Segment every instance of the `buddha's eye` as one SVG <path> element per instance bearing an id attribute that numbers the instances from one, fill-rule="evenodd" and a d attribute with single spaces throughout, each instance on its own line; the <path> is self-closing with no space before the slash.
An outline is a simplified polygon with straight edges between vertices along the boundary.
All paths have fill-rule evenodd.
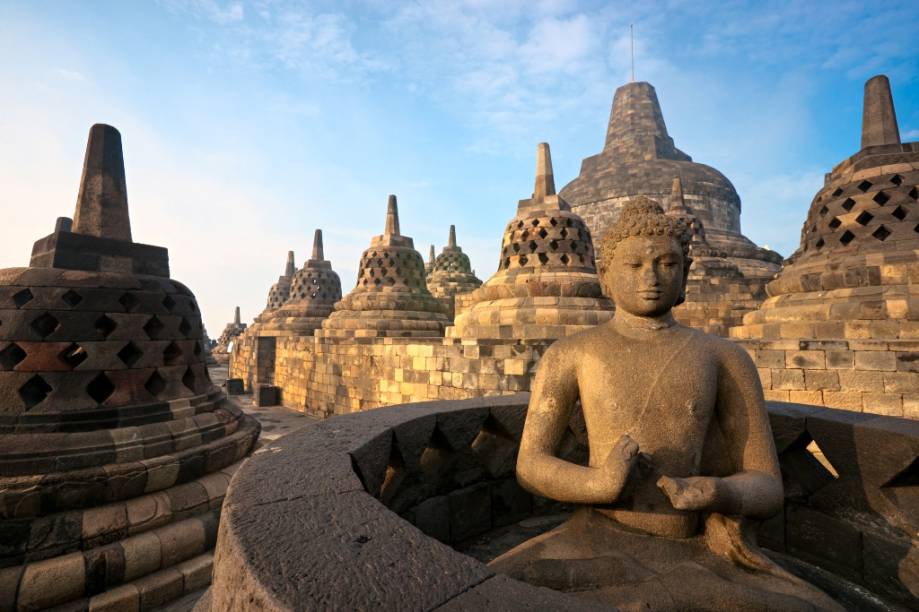
<path id="1" fill-rule="evenodd" d="M 625 262 L 625 265 L 630 268 L 637 269 L 641 267 L 641 262 L 632 261 L 629 261 Z"/>

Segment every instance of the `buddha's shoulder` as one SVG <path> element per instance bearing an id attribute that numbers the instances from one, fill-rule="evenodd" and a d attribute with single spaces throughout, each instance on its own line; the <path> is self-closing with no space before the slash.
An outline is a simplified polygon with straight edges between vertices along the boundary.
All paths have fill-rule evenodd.
<path id="1" fill-rule="evenodd" d="M 704 332 L 697 329 L 681 326 L 691 337 L 691 345 L 722 360 L 727 360 L 734 361 L 739 360 L 748 361 L 751 359 L 745 349 L 734 341 L 727 338 Z"/>

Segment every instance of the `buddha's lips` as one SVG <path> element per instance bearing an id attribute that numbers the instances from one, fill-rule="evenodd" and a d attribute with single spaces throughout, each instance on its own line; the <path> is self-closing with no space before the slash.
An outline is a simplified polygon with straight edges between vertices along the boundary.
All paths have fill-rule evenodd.
<path id="1" fill-rule="evenodd" d="M 642 298 L 649 299 L 656 299 L 662 296 L 663 292 L 658 290 L 645 290 L 643 291 L 639 291 L 638 293 Z"/>

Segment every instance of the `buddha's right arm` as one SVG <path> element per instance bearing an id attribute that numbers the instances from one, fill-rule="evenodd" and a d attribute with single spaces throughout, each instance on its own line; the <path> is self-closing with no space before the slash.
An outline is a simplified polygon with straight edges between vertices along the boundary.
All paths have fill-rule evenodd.
<path id="1" fill-rule="evenodd" d="M 585 467 L 557 458 L 555 452 L 565 432 L 578 395 L 576 365 L 574 359 L 567 359 L 562 346 L 552 345 L 542 358 L 533 381 L 530 401 L 517 460 L 517 478 L 522 487 L 532 493 L 566 503 L 593 504 L 614 502 L 621 491 L 638 450 L 637 445 L 626 437 L 612 449 L 609 460 L 601 467 Z"/>

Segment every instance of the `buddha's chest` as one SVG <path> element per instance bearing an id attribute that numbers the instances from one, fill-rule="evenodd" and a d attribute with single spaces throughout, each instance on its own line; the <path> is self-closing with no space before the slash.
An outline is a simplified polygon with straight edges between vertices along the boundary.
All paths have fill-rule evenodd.
<path id="1" fill-rule="evenodd" d="M 627 344 L 598 358 L 586 359 L 579 369 L 579 390 L 591 444 L 605 447 L 613 443 L 623 434 L 629 434 L 645 450 L 666 449 L 691 455 L 702 445 L 717 399 L 717 364 L 712 356 L 696 348 L 679 343 L 654 346 Z"/>

